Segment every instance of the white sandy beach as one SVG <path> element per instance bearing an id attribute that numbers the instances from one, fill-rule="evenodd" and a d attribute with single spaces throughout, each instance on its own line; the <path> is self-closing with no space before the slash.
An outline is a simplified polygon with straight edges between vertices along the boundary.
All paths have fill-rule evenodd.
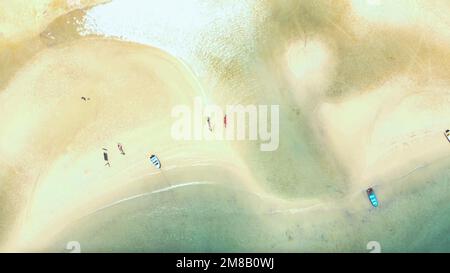
<path id="1" fill-rule="evenodd" d="M 205 6 L 191 0 L 181 16 L 170 10 L 171 0 L 150 19 L 141 11 L 125 25 L 126 18 L 112 12 L 123 9 L 125 14 L 133 13 L 141 1 L 113 1 L 87 10 L 87 24 L 80 35 L 65 36 L 64 20 L 72 10 L 90 6 L 103 1 L 84 1 L 71 5 L 63 1 L 35 1 L 31 4 L 3 5 L 8 15 L 0 21 L 0 46 L 17 53 L 22 52 L 25 42 L 36 39 L 41 43 L 28 53 L 29 57 L 8 70 L 8 58 L 0 58 L 0 70 L 11 76 L 0 78 L 0 134 L 0 251 L 44 251 L 54 243 L 55 238 L 83 220 L 133 201 L 171 192 L 175 205 L 182 189 L 214 186 L 252 197 L 242 201 L 238 198 L 230 203 L 243 203 L 264 226 L 259 228 L 289 238 L 277 250 L 296 250 L 293 230 L 300 225 L 304 236 L 322 240 L 331 222 L 336 229 L 329 240 L 344 241 L 350 232 L 345 226 L 361 227 L 354 218 L 366 220 L 366 211 L 382 216 L 383 208 L 373 213 L 364 192 L 370 185 L 385 196 L 380 198 L 388 204 L 413 183 L 401 178 L 418 172 L 426 166 L 436 166 L 436 172 L 449 167 L 450 145 L 443 135 L 450 126 L 450 62 L 446 54 L 450 52 L 450 37 L 436 9 L 450 8 L 444 3 L 434 6 L 414 1 L 391 6 L 384 1 L 350 1 L 335 12 L 341 21 L 316 17 L 317 28 L 301 21 L 303 32 L 295 34 L 273 16 L 304 9 L 314 15 L 333 8 L 322 2 L 316 6 L 266 4 L 255 1 L 238 5 L 219 3 Z M 173 121 L 171 110 L 176 104 L 192 105 L 196 96 L 216 105 L 271 103 L 280 104 L 282 126 L 279 150 L 270 155 L 257 150 L 255 143 L 224 141 L 175 141 L 170 134 Z M 53 29 L 57 42 L 48 45 L 39 36 L 61 15 Z M 156 153 L 164 165 L 161 170 L 154 168 L 147 159 Z M 301 250 L 321 249 L 317 240 L 305 245 Z M 111 166 L 105 166 L 102 148 L 107 148 Z M 48 14 L 35 23 L 35 13 L 47 10 Z M 389 226 L 395 218 L 391 215 L 382 219 Z M 23 19 L 16 25 L 12 15 L 20 14 Z M 198 20 L 190 25 L 182 22 L 197 16 Z M 427 179 L 414 183 L 414 188 L 427 184 Z M 117 143 L 123 144 L 125 155 L 119 154 Z M 432 177 L 433 171 L 427 170 L 425 177 Z M 179 19 L 169 21 L 168 13 Z M 159 1 L 152 1 L 143 10 Z"/>

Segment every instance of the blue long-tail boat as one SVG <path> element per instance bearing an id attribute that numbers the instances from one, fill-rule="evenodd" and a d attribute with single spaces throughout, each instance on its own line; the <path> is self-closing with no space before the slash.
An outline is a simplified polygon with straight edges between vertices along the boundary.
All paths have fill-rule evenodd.
<path id="1" fill-rule="evenodd" d="M 374 190 L 372 188 L 368 188 L 367 191 L 366 190 L 369 200 L 371 203 L 373 207 L 378 207 L 379 203 L 375 194 Z"/>

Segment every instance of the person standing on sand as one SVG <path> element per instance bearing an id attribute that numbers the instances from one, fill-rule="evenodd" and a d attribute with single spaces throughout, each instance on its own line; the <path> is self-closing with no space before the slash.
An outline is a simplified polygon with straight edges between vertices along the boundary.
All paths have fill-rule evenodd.
<path id="1" fill-rule="evenodd" d="M 207 121 L 209 130 L 212 132 L 211 122 L 210 121 L 210 117 L 207 117 Z"/>
<path id="2" fill-rule="evenodd" d="M 107 151 L 108 151 L 107 149 L 103 148 L 103 154 L 105 162 L 107 163 L 104 165 L 110 167 L 110 164 Z"/>
<path id="3" fill-rule="evenodd" d="M 119 150 L 122 155 L 125 155 L 125 153 L 123 149 L 123 147 L 121 143 L 118 143 L 117 145 Z"/>
<path id="4" fill-rule="evenodd" d="M 224 115 L 224 126 L 226 129 L 227 123 L 227 115 Z"/>

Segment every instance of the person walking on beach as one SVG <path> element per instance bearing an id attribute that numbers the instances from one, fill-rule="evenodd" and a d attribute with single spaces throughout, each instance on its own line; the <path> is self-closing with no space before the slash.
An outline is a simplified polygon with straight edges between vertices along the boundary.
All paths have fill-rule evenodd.
<path id="1" fill-rule="evenodd" d="M 103 156 L 106 163 L 105 162 L 105 166 L 111 167 L 110 166 L 110 164 L 107 151 L 109 151 L 105 148 L 103 148 Z"/>
<path id="2" fill-rule="evenodd" d="M 125 153 L 123 149 L 123 147 L 121 143 L 118 143 L 117 145 L 119 150 L 122 155 L 125 155 Z"/>
<path id="3" fill-rule="evenodd" d="M 226 129 L 227 123 L 227 115 L 224 115 L 224 126 Z"/>
<path id="4" fill-rule="evenodd" d="M 207 117 L 207 121 L 209 130 L 212 132 L 211 122 L 210 121 L 210 117 Z"/>

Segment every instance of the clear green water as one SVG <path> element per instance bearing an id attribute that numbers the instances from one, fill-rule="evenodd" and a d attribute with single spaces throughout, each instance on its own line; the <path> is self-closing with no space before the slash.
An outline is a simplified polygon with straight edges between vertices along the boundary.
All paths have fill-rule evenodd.
<path id="1" fill-rule="evenodd" d="M 233 251 L 237 250 L 250 251 L 257 249 L 263 249 L 264 244 L 259 235 L 264 234 L 268 235 L 268 231 L 261 230 L 262 222 L 257 214 L 244 203 L 249 203 L 248 197 L 238 193 L 228 191 L 221 187 L 203 186 L 186 187 L 172 192 L 164 192 L 125 202 L 117 206 L 100 212 L 79 222 L 62 235 L 50 249 L 56 251 L 63 250 L 67 241 L 79 241 L 83 251 L 131 251 L 135 252 L 150 251 L 165 251 L 169 252 L 186 251 Z"/>
<path id="2" fill-rule="evenodd" d="M 266 251 L 285 252 L 368 252 L 365 245 L 370 241 L 379 241 L 383 252 L 450 252 L 450 169 L 435 170 L 423 169 L 406 178 L 411 186 L 405 188 L 405 183 L 396 183 L 387 193 L 382 185 L 377 191 L 381 204 L 379 208 L 373 210 L 367 202 L 360 202 L 364 208 L 356 208 L 349 206 L 343 209 L 314 211 L 292 214 L 271 214 L 271 205 L 252 194 L 215 185 L 199 185 L 180 188 L 127 201 L 94 214 L 76 223 L 59 235 L 47 249 L 49 251 L 64 252 L 67 241 L 79 241 L 83 252 L 99 251 L 151 252 L 258 252 Z M 345 205 L 346 199 L 337 201 Z"/>

